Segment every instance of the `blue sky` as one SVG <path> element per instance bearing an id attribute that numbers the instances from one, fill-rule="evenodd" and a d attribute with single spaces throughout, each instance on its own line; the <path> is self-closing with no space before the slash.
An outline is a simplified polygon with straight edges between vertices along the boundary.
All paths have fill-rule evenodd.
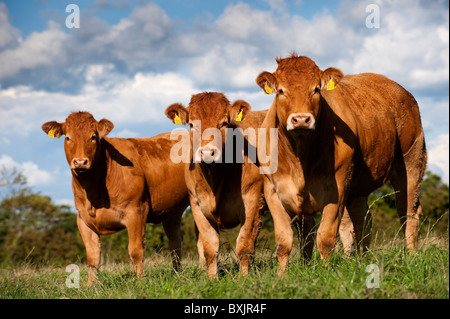
<path id="1" fill-rule="evenodd" d="M 49 196 L 57 203 L 72 204 L 71 177 L 63 149 L 63 141 L 49 138 L 39 128 L 44 122 L 52 120 L 63 121 L 71 111 L 88 110 L 98 119 L 108 118 L 116 125 L 110 137 L 139 137 L 150 136 L 176 128 L 164 115 L 164 108 L 175 102 L 188 103 L 191 95 L 203 91 L 224 91 L 230 100 L 243 99 L 248 101 L 254 109 L 264 109 L 270 106 L 273 97 L 264 94 L 255 83 L 256 76 L 263 70 L 272 71 L 276 69 L 275 57 L 287 55 L 294 50 L 313 59 L 322 70 L 332 66 L 340 68 L 346 74 L 372 72 L 384 74 L 409 90 L 419 102 L 429 155 L 429 169 L 438 174 L 448 183 L 449 177 L 449 2 L 408 0 L 333 1 L 279 0 L 244 1 L 161 0 L 155 1 L 133 0 L 85 0 L 81 1 L 43 0 L 0 1 L 0 166 L 15 167 L 23 171 L 33 189 Z M 80 6 L 80 29 L 66 28 L 66 6 L 72 2 Z M 369 4 L 376 4 L 380 11 L 380 28 L 368 28 L 365 23 L 369 13 L 365 10 Z"/>

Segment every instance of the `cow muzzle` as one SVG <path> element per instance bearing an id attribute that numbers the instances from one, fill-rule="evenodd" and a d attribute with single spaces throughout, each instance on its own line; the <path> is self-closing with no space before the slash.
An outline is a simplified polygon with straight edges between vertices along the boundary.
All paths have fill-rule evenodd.
<path id="1" fill-rule="evenodd" d="M 78 173 L 86 171 L 90 169 L 90 163 L 89 159 L 85 158 L 74 158 L 72 161 L 71 166 L 72 170 L 76 171 Z"/>
<path id="2" fill-rule="evenodd" d="M 287 130 L 290 131 L 307 132 L 315 129 L 315 120 L 314 116 L 310 113 L 294 113 L 289 115 L 287 122 Z"/>
<path id="3" fill-rule="evenodd" d="M 206 163 L 219 162 L 221 161 L 222 152 L 221 151 L 218 147 L 214 146 L 208 146 L 208 145 L 203 147 L 199 147 L 195 153 L 195 154 L 194 158 L 195 162 L 200 162 L 202 161 Z"/>

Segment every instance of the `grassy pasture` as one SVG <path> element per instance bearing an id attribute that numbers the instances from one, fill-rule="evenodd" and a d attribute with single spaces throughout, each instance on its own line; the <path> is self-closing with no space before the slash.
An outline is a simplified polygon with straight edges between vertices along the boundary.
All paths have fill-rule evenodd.
<path id="1" fill-rule="evenodd" d="M 291 256 L 288 272 L 282 276 L 277 276 L 277 262 L 275 252 L 271 249 L 258 248 L 249 276 L 241 278 L 236 255 L 231 247 L 222 246 L 219 261 L 219 279 L 210 281 L 205 271 L 199 268 L 196 254 L 187 255 L 183 260 L 181 269 L 177 274 L 172 270 L 169 255 L 155 253 L 145 258 L 145 278 L 135 278 L 132 262 L 108 263 L 102 265 L 99 274 L 99 281 L 94 287 L 87 287 L 87 266 L 82 263 L 78 264 L 80 277 L 79 288 L 68 288 L 65 281 L 73 272 L 66 272 L 66 268 L 48 265 L 44 266 L 25 264 L 9 269 L 0 269 L 0 299 L 110 299 L 114 298 L 127 299 L 242 299 L 369 299 L 373 298 L 392 299 L 449 299 L 449 254 L 448 237 L 434 237 L 429 235 L 420 241 L 418 253 L 410 255 L 405 251 L 402 238 L 387 241 L 375 235 L 371 250 L 364 254 L 356 254 L 347 259 L 338 247 L 327 263 L 322 262 L 316 248 L 312 260 L 306 263 L 300 259 L 298 250 L 294 250 Z"/>

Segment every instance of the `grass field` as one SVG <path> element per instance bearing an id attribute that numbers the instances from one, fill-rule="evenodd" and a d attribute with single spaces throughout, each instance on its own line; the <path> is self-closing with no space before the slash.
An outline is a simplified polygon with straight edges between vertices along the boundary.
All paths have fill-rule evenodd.
<path id="1" fill-rule="evenodd" d="M 197 256 L 193 255 L 184 257 L 182 269 L 177 273 L 172 270 L 170 259 L 166 256 L 156 253 L 145 258 L 145 278 L 136 279 L 132 263 L 105 264 L 101 266 L 97 285 L 87 288 L 87 268 L 85 264 L 78 265 L 80 272 L 79 288 L 69 288 L 66 284 L 67 276 L 74 276 L 74 272 L 66 272 L 66 267 L 45 266 L 41 267 L 27 264 L 11 269 L 0 269 L 0 299 L 48 299 L 73 298 L 82 299 L 115 298 L 138 299 L 143 298 L 186 299 L 288 299 L 340 299 L 393 298 L 412 299 L 419 298 L 436 299 L 449 298 L 449 253 L 448 238 L 430 238 L 421 241 L 419 251 L 412 255 L 407 254 L 400 239 L 395 243 L 374 243 L 372 250 L 363 255 L 357 254 L 346 260 L 338 248 L 326 264 L 320 258 L 316 250 L 311 261 L 304 263 L 298 258 L 299 253 L 294 251 L 291 255 L 288 273 L 281 277 L 277 276 L 277 261 L 273 251 L 258 249 L 250 275 L 244 278 L 239 275 L 239 267 L 234 251 L 222 249 L 219 262 L 219 279 L 210 281 L 203 270 L 198 267 Z M 74 283 L 73 277 L 69 277 L 69 282 Z"/>

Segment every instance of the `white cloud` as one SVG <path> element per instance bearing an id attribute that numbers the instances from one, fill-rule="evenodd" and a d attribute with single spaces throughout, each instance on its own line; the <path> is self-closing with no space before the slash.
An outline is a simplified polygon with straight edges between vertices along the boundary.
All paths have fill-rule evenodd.
<path id="1" fill-rule="evenodd" d="M 126 138 L 132 138 L 139 137 L 140 135 L 140 134 L 131 130 L 127 129 L 123 129 L 115 134 L 108 135 L 111 137 Z"/>
<path id="2" fill-rule="evenodd" d="M 15 135 L 27 136 L 34 130 L 45 122 L 52 120 L 63 121 L 71 112 L 81 110 L 91 112 L 96 119 L 107 118 L 117 124 L 130 123 L 151 123 L 166 121 L 164 113 L 165 108 L 176 101 L 184 102 L 189 101 L 192 94 L 198 91 L 191 80 L 179 74 L 173 73 L 156 74 L 152 73 L 138 73 L 130 79 L 125 79 L 116 73 L 108 64 L 107 66 L 91 66 L 88 70 L 86 76 L 94 79 L 100 77 L 119 80 L 112 81 L 106 85 L 101 81 L 97 82 L 88 80 L 80 95 L 75 95 L 33 90 L 29 87 L 15 87 L 0 91 L 0 138 L 7 140 Z"/>
<path id="3" fill-rule="evenodd" d="M 60 199 L 55 199 L 54 202 L 57 205 L 64 205 L 68 206 L 72 208 L 72 211 L 76 211 L 75 208 L 74 203 L 74 199 L 72 198 L 62 198 Z"/>
<path id="4" fill-rule="evenodd" d="M 11 25 L 10 22 L 8 10 L 4 3 L 0 3 L 0 49 L 10 48 L 16 46 L 20 41 L 20 32 Z"/>
<path id="5" fill-rule="evenodd" d="M 84 110 L 92 112 L 97 119 L 107 118 L 125 128 L 116 135 L 131 136 L 140 134 L 125 127 L 131 123 L 168 123 L 163 112 L 168 105 L 175 102 L 187 103 L 192 95 L 203 90 L 225 91 L 230 100 L 247 99 L 255 110 L 270 107 L 272 97 L 264 95 L 255 84 L 255 78 L 263 70 L 272 71 L 276 69 L 275 56 L 286 56 L 293 50 L 313 58 L 322 70 L 331 66 L 341 68 L 344 73 L 376 72 L 386 75 L 409 90 L 416 90 L 425 131 L 433 137 L 448 134 L 449 30 L 448 6 L 447 2 L 398 1 L 382 0 L 374 2 L 381 8 L 381 26 L 378 30 L 365 27 L 366 6 L 374 1 L 341 1 L 336 13 L 325 10 L 308 19 L 290 7 L 293 3 L 280 0 L 266 0 L 273 11 L 256 10 L 250 3 L 232 3 L 216 18 L 190 25 L 174 19 L 153 2 L 135 8 L 130 15 L 113 25 L 88 14 L 83 15 L 83 27 L 68 33 L 51 21 L 44 30 L 20 39 L 20 32 L 11 26 L 6 6 L 0 2 L 0 77 L 4 88 L 0 90 L 0 146 L 14 145 L 14 136 L 28 137 L 45 122 L 51 120 L 63 121 L 71 111 Z M 117 0 L 114 5 L 125 5 L 125 1 Z M 98 1 L 97 6 L 105 5 L 106 1 Z"/>
<path id="6" fill-rule="evenodd" d="M 30 186 L 38 186 L 47 185 L 51 183 L 53 179 L 52 174 L 44 170 L 39 169 L 38 165 L 30 161 L 28 161 L 21 163 L 17 163 L 14 159 L 7 155 L 3 155 L 0 158 L 0 167 L 6 167 L 7 169 L 11 169 L 15 168 L 25 176 L 27 180 L 27 184 Z"/>
<path id="7" fill-rule="evenodd" d="M 61 32 L 60 26 L 50 21 L 48 28 L 42 32 L 34 32 L 29 36 L 18 46 L 14 48 L 4 50 L 0 52 L 0 61 L 3 61 L 0 73 L 0 80 L 16 74 L 23 70 L 28 70 L 43 66 L 49 66 L 54 64 L 58 64 L 62 62 L 66 60 L 66 53 L 63 47 L 65 41 L 69 36 L 62 31 Z"/>
<path id="8" fill-rule="evenodd" d="M 448 184 L 449 182 L 449 134 L 443 134 L 438 136 L 438 138 L 429 142 L 427 146 L 428 150 L 428 162 L 429 168 L 437 173 L 442 176 L 444 182 Z"/>

